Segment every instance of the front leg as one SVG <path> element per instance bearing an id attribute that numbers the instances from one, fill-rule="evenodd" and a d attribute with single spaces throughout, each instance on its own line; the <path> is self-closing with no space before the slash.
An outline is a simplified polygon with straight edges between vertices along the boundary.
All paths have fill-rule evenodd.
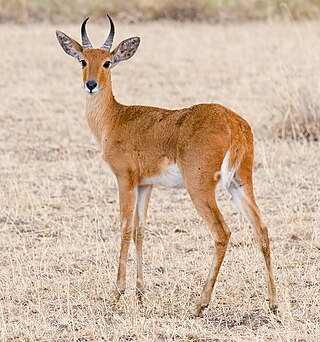
<path id="1" fill-rule="evenodd" d="M 119 300 L 121 294 L 124 294 L 126 286 L 126 270 L 128 254 L 132 232 L 132 228 L 134 224 L 134 217 L 137 200 L 137 189 L 129 186 L 122 182 L 118 181 L 119 190 L 120 210 L 120 218 L 122 234 L 121 237 L 121 244 L 119 262 L 117 278 L 116 288 L 113 295 L 113 300 Z"/>
<path id="2" fill-rule="evenodd" d="M 138 196 L 136 210 L 135 215 L 135 219 L 133 235 L 133 239 L 135 244 L 136 250 L 137 268 L 136 291 L 139 300 L 142 301 L 142 296 L 144 292 L 143 268 L 142 259 L 142 247 L 144 236 L 144 222 L 146 218 L 151 194 L 152 186 L 148 185 L 144 186 L 138 186 Z"/>

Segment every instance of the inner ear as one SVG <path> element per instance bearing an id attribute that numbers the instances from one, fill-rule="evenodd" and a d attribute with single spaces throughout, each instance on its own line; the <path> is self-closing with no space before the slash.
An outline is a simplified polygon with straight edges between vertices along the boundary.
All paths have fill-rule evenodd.
<path id="1" fill-rule="evenodd" d="M 80 62 L 83 57 L 83 47 L 76 41 L 68 36 L 64 33 L 60 31 L 56 31 L 56 35 L 59 42 L 64 51 L 71 56 L 75 58 Z"/>
<path id="2" fill-rule="evenodd" d="M 121 61 L 126 60 L 132 57 L 136 52 L 139 46 L 140 42 L 140 38 L 138 37 L 133 37 L 123 41 L 119 44 L 117 48 L 114 49 L 111 54 L 112 66 L 110 67 L 113 67 Z"/>

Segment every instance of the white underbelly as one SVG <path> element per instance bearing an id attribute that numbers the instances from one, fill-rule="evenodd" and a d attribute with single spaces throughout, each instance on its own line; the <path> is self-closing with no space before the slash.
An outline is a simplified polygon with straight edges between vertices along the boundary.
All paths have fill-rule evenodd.
<path id="1" fill-rule="evenodd" d="M 184 181 L 180 172 L 180 170 L 177 164 L 172 164 L 170 165 L 165 167 L 163 171 L 160 175 L 146 178 L 141 182 L 141 185 L 151 185 L 167 187 L 172 188 L 183 188 L 184 186 Z"/>

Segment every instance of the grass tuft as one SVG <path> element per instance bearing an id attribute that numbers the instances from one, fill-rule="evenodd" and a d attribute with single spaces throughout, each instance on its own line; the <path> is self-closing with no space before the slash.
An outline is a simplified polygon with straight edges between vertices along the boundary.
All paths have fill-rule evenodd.
<path id="1" fill-rule="evenodd" d="M 318 99 L 315 95 L 308 90 L 304 89 L 300 89 L 298 90 L 292 90 L 287 99 L 286 104 L 282 105 L 284 114 L 281 122 L 277 123 L 277 134 L 280 139 L 297 141 L 301 140 L 305 140 L 309 142 L 316 142 L 320 141 L 320 107 Z"/>

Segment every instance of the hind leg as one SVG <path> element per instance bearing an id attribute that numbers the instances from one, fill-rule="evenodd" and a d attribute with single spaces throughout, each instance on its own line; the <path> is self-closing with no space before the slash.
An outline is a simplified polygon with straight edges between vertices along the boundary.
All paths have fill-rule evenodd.
<path id="1" fill-rule="evenodd" d="M 254 228 L 255 230 L 257 241 L 264 257 L 267 272 L 268 284 L 268 296 L 270 309 L 276 314 L 278 313 L 278 307 L 276 293 L 276 289 L 272 267 L 270 252 L 270 244 L 267 227 L 262 221 L 259 209 L 256 203 L 253 190 L 251 173 L 246 170 L 242 170 L 240 166 L 236 178 L 242 179 L 240 181 L 235 178 L 228 189 L 231 194 L 234 201 L 240 211 Z"/>
<path id="2" fill-rule="evenodd" d="M 195 312 L 195 316 L 201 316 L 203 311 L 209 304 L 217 277 L 226 252 L 227 246 L 230 236 L 230 231 L 224 221 L 221 213 L 217 205 L 214 191 L 215 185 L 209 184 L 206 186 L 202 186 L 202 188 L 186 186 L 195 207 L 199 213 L 208 225 L 214 237 L 214 255 L 207 279 L 200 297 L 196 305 Z"/>

